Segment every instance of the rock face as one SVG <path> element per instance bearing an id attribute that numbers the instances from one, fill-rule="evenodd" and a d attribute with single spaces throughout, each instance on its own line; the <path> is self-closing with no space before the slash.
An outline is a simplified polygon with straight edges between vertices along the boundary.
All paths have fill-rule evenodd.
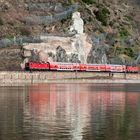
<path id="1" fill-rule="evenodd" d="M 87 58 L 87 63 L 93 63 L 97 64 L 95 63 L 100 64 L 107 64 L 108 60 L 106 53 L 107 50 L 107 46 L 103 46 L 95 47 L 93 46 Z"/>
<path id="2" fill-rule="evenodd" d="M 60 46 L 59 45 L 56 49 L 56 61 L 59 62 L 68 62 L 68 55 L 66 53 L 65 49 L 64 49 Z"/>
<path id="3" fill-rule="evenodd" d="M 41 50 L 38 54 L 39 58 L 39 60 L 41 60 L 45 62 L 49 61 L 48 60 L 48 54 L 42 51 Z"/>
<path id="4" fill-rule="evenodd" d="M 79 12 L 75 12 L 72 17 L 73 19 L 73 24 L 70 29 L 71 32 L 76 31 L 76 34 L 72 36 L 67 37 L 55 36 L 40 36 L 40 41 L 41 39 L 42 43 L 29 43 L 29 44 L 24 46 L 23 49 L 23 55 L 27 61 L 27 57 L 29 60 L 36 61 L 40 61 L 59 62 L 63 62 L 82 63 L 86 63 L 87 61 L 87 57 L 92 47 L 92 44 L 87 41 L 87 36 L 84 32 L 83 34 L 83 21 L 80 17 L 80 13 Z"/>
<path id="5" fill-rule="evenodd" d="M 86 34 L 78 34 L 72 37 L 67 37 L 49 36 L 42 36 L 41 38 L 43 42 L 44 43 L 29 43 L 29 44 L 24 46 L 23 49 L 23 56 L 25 59 L 28 58 L 33 61 L 40 61 L 59 62 L 65 62 L 82 63 L 86 63 L 87 57 L 92 47 L 92 44 L 87 41 L 87 37 Z"/>
<path id="6" fill-rule="evenodd" d="M 135 61 L 136 66 L 138 64 L 140 64 L 140 53 Z"/>
<path id="7" fill-rule="evenodd" d="M 107 53 L 109 49 L 109 47 L 105 42 L 105 35 L 97 35 L 95 34 L 92 38 L 92 47 L 89 54 L 88 53 L 87 59 L 87 63 L 92 63 L 103 64 L 107 64 L 109 60 L 108 61 Z"/>

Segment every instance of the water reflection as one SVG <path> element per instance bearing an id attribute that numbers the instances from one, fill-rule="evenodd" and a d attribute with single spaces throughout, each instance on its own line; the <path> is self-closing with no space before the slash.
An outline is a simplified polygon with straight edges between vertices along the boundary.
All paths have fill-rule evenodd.
<path id="1" fill-rule="evenodd" d="M 78 84 L 38 84 L 22 88 L 17 87 L 13 89 L 9 88 L 1 88 L 0 99 L 0 114 L 2 114 L 0 117 L 0 136 L 2 140 L 10 139 L 49 140 L 92 140 L 96 139 L 107 140 L 134 140 L 132 139 L 138 140 L 140 137 L 140 99 L 139 86 L 135 85 L 135 89 L 139 89 L 133 93 L 133 85 L 131 85 L 131 89 L 129 92 L 130 85 L 114 85 L 106 84 L 108 85 Z"/>

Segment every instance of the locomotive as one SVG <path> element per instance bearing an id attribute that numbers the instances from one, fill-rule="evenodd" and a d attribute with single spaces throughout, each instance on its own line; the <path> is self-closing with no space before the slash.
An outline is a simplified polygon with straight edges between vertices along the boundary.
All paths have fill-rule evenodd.
<path id="1" fill-rule="evenodd" d="M 92 72 L 108 72 L 129 73 L 138 73 L 139 70 L 138 67 L 134 66 L 119 65 L 111 64 L 90 64 L 74 63 L 68 63 L 52 62 L 27 62 L 25 65 L 25 70 L 34 71 L 32 70 L 37 70 L 54 71 L 75 71 Z"/>

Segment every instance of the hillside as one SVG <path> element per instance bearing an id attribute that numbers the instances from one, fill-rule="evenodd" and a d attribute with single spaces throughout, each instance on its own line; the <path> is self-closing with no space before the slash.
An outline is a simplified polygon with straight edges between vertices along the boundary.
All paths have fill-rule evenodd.
<path id="1" fill-rule="evenodd" d="M 29 41 L 28 37 L 41 35 L 42 34 L 51 35 L 55 35 L 64 36 L 68 34 L 69 26 L 72 24 L 71 17 L 72 12 L 79 11 L 84 21 L 84 30 L 89 36 L 93 42 L 97 39 L 100 41 L 99 44 L 103 44 L 104 46 L 108 46 L 106 53 L 108 59 L 107 63 L 125 64 L 136 64 L 140 63 L 139 59 L 137 59 L 139 55 L 140 45 L 140 4 L 139 0 L 102 0 L 40 0 L 0 0 L 0 53 L 3 53 L 0 58 L 0 70 L 13 70 L 13 65 L 16 65 L 16 69 L 20 69 L 19 65 L 22 61 L 22 57 L 20 51 L 22 44 L 21 37 L 27 38 L 25 42 Z M 19 38 L 17 39 L 19 43 L 15 43 L 15 38 Z M 11 56 L 6 52 L 10 52 Z M 4 63 L 6 59 L 6 64 Z"/>

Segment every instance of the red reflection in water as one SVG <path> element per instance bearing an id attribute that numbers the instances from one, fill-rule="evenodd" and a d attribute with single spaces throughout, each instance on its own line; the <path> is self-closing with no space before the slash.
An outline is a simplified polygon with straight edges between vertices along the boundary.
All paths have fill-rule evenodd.
<path id="1" fill-rule="evenodd" d="M 34 85 L 30 86 L 29 91 L 29 95 L 30 105 L 32 109 L 36 106 L 38 107 L 38 111 L 41 111 L 43 107 L 48 107 L 54 112 L 58 105 L 59 106 L 66 107 L 70 107 L 70 105 L 77 106 L 81 106 L 81 107 L 83 110 L 85 106 L 91 105 L 98 106 L 99 104 L 104 106 L 103 107 L 103 108 L 112 106 L 112 104 L 117 105 L 118 105 L 123 108 L 125 104 L 125 100 L 126 101 L 133 104 L 137 102 L 138 96 L 138 94 L 136 93 L 131 94 L 133 93 L 127 95 L 127 100 L 126 97 L 126 93 L 124 92 L 119 92 L 103 91 L 99 91 L 89 90 L 87 86 L 82 85 L 78 85 L 70 84 L 72 85 L 50 84 L 37 84 L 39 85 Z M 87 109 L 86 111 L 88 111 L 88 106 Z"/>
<path id="2" fill-rule="evenodd" d="M 131 104 L 136 104 L 138 101 L 138 96 L 139 98 L 138 93 L 134 93 L 136 92 L 129 94 L 127 94 L 127 101 Z"/>
<path id="3" fill-rule="evenodd" d="M 30 86 L 29 91 L 29 100 L 31 109 L 34 109 L 36 106 L 38 110 L 38 112 L 47 111 L 47 108 L 52 111 L 55 112 L 57 107 L 64 107 L 65 111 L 70 109 L 72 107 L 77 108 L 77 107 L 81 109 L 82 113 L 84 111 L 89 112 L 91 108 L 92 105 L 93 109 L 95 107 L 102 106 L 102 108 L 106 110 L 108 108 L 110 108 L 110 106 L 117 105 L 119 105 L 123 110 L 125 103 L 126 98 L 126 94 L 125 92 L 121 92 L 101 91 L 91 90 L 87 89 L 89 88 L 88 86 L 80 85 L 76 84 L 78 85 L 70 84 L 72 85 L 50 84 L 38 84 L 40 85 L 36 85 Z M 127 99 L 128 101 L 133 103 L 137 101 L 137 97 L 138 97 L 137 93 L 132 93 L 134 94 L 129 94 Z M 46 109 L 44 110 L 43 108 L 45 107 Z"/>
<path id="4" fill-rule="evenodd" d="M 77 136 L 82 136 L 84 131 L 89 129 L 87 129 L 91 122 L 94 122 L 93 129 L 98 132 L 99 125 L 106 126 L 109 122 L 112 117 L 113 121 L 110 125 L 114 122 L 114 123 L 118 124 L 123 117 L 127 104 L 133 104 L 132 109 L 136 106 L 137 100 L 140 94 L 136 93 L 129 93 L 122 91 L 115 91 L 107 90 L 105 91 L 97 89 L 96 86 L 92 86 L 81 84 L 39 84 L 37 85 L 33 85 L 29 87 L 29 104 L 30 112 L 35 120 L 38 120 L 34 123 L 39 126 L 40 131 L 46 130 L 46 133 L 52 133 L 52 129 L 54 133 L 58 132 L 60 128 L 66 127 L 72 137 Z M 120 116 L 118 120 L 118 115 Z M 50 126 L 49 128 L 45 126 Z M 109 86 L 106 88 L 110 88 Z M 61 134 L 61 128 L 60 131 Z M 103 87 L 98 87 L 101 88 Z"/>

